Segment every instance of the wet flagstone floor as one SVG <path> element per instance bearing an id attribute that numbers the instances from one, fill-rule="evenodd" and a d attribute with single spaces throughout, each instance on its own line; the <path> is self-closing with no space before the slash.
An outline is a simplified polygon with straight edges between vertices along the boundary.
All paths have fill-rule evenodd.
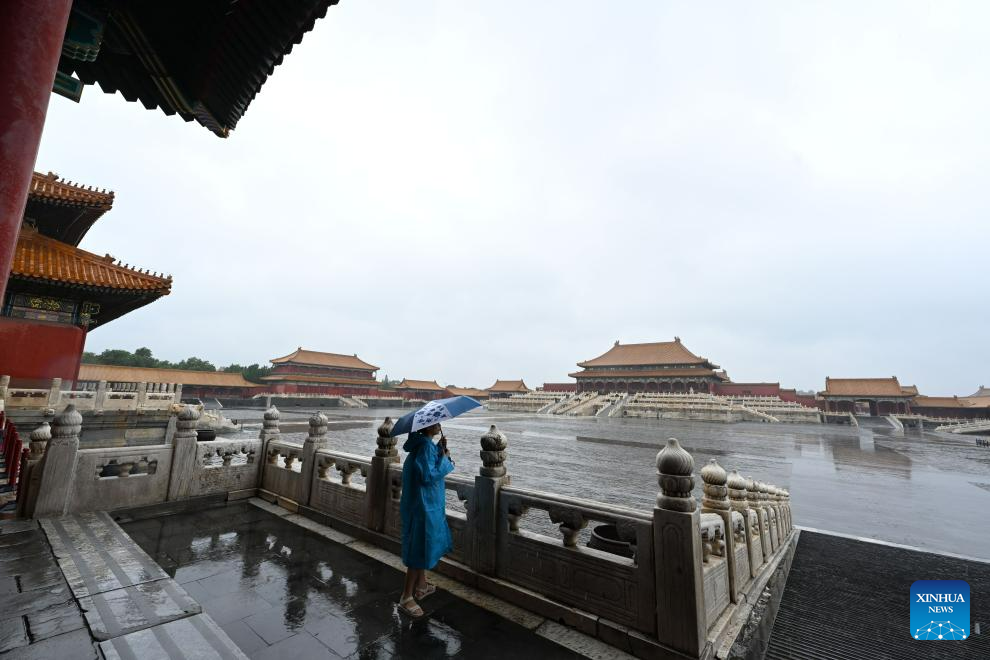
<path id="1" fill-rule="evenodd" d="M 428 658 L 579 658 L 576 654 L 519 625 L 441 590 L 421 602 L 427 616 L 415 621 L 396 610 L 403 579 L 402 572 L 245 502 L 206 510 L 121 523 L 122 527 L 210 616 L 251 659 Z"/>

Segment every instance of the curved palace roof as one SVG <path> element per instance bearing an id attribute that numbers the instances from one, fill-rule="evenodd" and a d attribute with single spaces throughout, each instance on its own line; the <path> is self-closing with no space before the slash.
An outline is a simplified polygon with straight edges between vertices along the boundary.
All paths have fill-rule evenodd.
<path id="1" fill-rule="evenodd" d="M 622 344 L 617 341 L 609 351 L 591 360 L 577 363 L 577 367 L 594 368 L 628 366 L 687 365 L 705 365 L 711 368 L 718 368 L 705 358 L 695 355 L 682 344 L 678 337 L 675 341 L 631 344 Z"/>
<path id="2" fill-rule="evenodd" d="M 300 347 L 289 355 L 269 360 L 273 365 L 291 363 L 302 365 L 318 366 L 373 371 L 380 369 L 358 358 L 356 354 L 348 355 L 307 350 Z"/>

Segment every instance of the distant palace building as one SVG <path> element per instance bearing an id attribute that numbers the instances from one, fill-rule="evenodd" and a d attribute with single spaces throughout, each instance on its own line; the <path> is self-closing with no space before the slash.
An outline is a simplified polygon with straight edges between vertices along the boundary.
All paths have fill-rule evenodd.
<path id="1" fill-rule="evenodd" d="M 884 416 L 894 414 L 910 414 L 912 410 L 912 401 L 919 393 L 915 386 L 902 386 L 896 377 L 882 378 L 836 378 L 826 377 L 826 386 L 824 391 L 819 392 L 819 396 L 824 400 L 826 412 L 850 413 L 877 416 Z"/>
<path id="2" fill-rule="evenodd" d="M 584 370 L 569 375 L 577 380 L 577 391 L 618 392 L 711 392 L 717 384 L 727 381 L 728 377 L 722 372 L 716 372 L 720 367 L 703 357 L 695 355 L 682 344 L 678 336 L 673 341 L 622 345 L 618 340 L 611 349 L 599 357 L 576 364 Z"/>
<path id="3" fill-rule="evenodd" d="M 375 377 L 375 372 L 380 368 L 363 361 L 355 355 L 347 355 L 306 350 L 300 346 L 296 351 L 288 355 L 270 360 L 273 365 L 272 374 L 261 378 L 269 384 L 265 391 L 275 394 L 305 394 L 349 396 L 379 396 L 379 384 Z"/>
<path id="4" fill-rule="evenodd" d="M 96 364 L 82 364 L 79 371 L 78 383 L 93 385 L 105 380 L 112 390 L 127 390 L 126 384 L 139 383 L 177 385 L 182 385 L 182 399 L 197 398 L 203 399 L 216 397 L 247 398 L 260 391 L 260 386 L 245 380 L 241 373 L 136 367 Z"/>
<path id="5" fill-rule="evenodd" d="M 413 399 L 430 400 L 442 398 L 446 397 L 446 392 L 445 388 L 439 385 L 435 380 L 431 381 L 407 379 L 403 379 L 395 388 L 404 399 Z"/>
<path id="6" fill-rule="evenodd" d="M 479 400 L 485 400 L 489 398 L 489 393 L 485 390 L 474 388 L 464 388 L 453 386 L 447 386 L 445 389 L 446 396 L 452 397 L 455 396 L 468 396 Z"/>
<path id="7" fill-rule="evenodd" d="M 486 390 L 490 398 L 506 398 L 516 394 L 523 394 L 531 391 L 525 384 L 523 380 L 501 380 L 497 379 L 495 383 Z"/>
<path id="8" fill-rule="evenodd" d="M 57 378 L 76 381 L 87 332 L 169 294 L 173 279 L 125 265 L 109 255 L 101 256 L 79 249 L 78 245 L 95 222 L 113 206 L 114 194 L 65 181 L 52 173 L 45 175 L 34 173 L 14 254 L 7 291 L 0 309 L 0 361 L 5 374 L 24 381 Z"/>

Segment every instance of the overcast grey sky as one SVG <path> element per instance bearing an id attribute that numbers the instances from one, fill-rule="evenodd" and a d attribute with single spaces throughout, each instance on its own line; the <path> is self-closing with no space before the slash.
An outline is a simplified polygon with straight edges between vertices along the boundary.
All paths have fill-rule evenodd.
<path id="1" fill-rule="evenodd" d="M 298 347 L 360 355 L 390 375 L 485 387 L 496 378 L 525 378 L 529 385 L 564 380 L 575 364 L 622 342 L 669 340 L 677 334 L 690 349 L 724 366 L 734 379 L 822 390 L 825 376 L 897 376 L 928 394 L 968 394 L 990 379 L 987 290 L 990 58 L 985 43 L 990 6 L 982 2 L 714 3 L 644 2 L 341 0 L 277 69 L 228 140 L 90 86 L 79 105 L 54 96 L 36 169 L 117 191 L 115 206 L 90 232 L 81 247 L 175 276 L 172 295 L 92 332 L 87 349 L 150 347 L 161 358 L 201 356 L 218 364 L 264 362 Z"/>

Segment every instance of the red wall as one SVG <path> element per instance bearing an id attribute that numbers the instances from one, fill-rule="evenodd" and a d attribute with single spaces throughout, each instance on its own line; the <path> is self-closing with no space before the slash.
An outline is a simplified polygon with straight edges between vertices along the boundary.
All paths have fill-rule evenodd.
<path id="1" fill-rule="evenodd" d="M 61 324 L 0 317 L 0 375 L 7 375 L 17 379 L 34 379 L 38 380 L 56 378 L 73 381 L 77 378 L 85 341 L 85 332 L 79 327 Z"/>
<path id="2" fill-rule="evenodd" d="M 543 391 L 548 392 L 556 392 L 571 393 L 577 391 L 577 383 L 543 383 Z"/>

